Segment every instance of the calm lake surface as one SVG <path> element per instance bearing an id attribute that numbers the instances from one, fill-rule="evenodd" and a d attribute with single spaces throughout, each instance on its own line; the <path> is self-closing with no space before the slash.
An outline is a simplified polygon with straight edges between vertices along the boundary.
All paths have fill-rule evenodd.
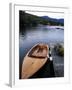
<path id="1" fill-rule="evenodd" d="M 60 43 L 64 44 L 64 28 L 59 26 L 50 26 L 46 25 L 48 26 L 38 25 L 40 26 L 30 28 L 22 31 L 25 31 L 21 33 L 20 32 L 19 41 L 19 58 L 20 62 L 19 60 L 20 68 L 20 74 L 21 72 L 21 67 L 23 60 L 24 56 L 25 56 L 32 46 L 38 43 L 45 43 L 51 46 L 55 45 L 56 43 Z M 54 67 L 56 71 L 56 76 L 60 76 L 58 75 L 63 76 L 63 72 L 64 62 L 63 57 L 56 56 L 54 53 L 55 52 L 52 53 L 54 57 L 53 56 L 54 62 Z M 60 72 L 60 68 L 61 70 L 61 74 L 59 71 L 59 74 L 57 69 L 58 67 Z M 61 68 L 60 66 L 61 64 Z"/>

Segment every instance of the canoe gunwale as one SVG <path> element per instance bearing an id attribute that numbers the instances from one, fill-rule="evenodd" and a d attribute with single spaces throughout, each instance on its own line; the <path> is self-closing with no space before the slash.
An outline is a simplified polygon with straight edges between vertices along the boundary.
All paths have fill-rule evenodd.
<path id="1" fill-rule="evenodd" d="M 27 54 L 29 57 L 41 58 L 45 58 L 48 57 L 49 51 L 48 53 L 49 49 L 48 45 L 44 44 L 43 45 L 41 44 L 37 44 L 35 45 L 31 48 Z M 42 55 L 39 56 L 38 54 L 38 56 L 34 55 L 31 54 L 35 51 L 33 50 L 38 48 L 36 47 L 42 47 L 40 45 L 44 46 L 43 47 L 42 49 L 45 49 L 47 54 L 45 55 L 40 56 Z M 41 54 L 42 54 L 42 53 L 41 52 Z"/>

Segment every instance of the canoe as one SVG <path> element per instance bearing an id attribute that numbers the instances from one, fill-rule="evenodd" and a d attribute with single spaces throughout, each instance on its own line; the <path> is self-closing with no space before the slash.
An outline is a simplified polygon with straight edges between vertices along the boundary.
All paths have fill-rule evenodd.
<path id="1" fill-rule="evenodd" d="M 49 49 L 47 44 L 37 44 L 33 46 L 26 55 L 23 60 L 22 66 L 21 79 L 26 79 L 30 77 L 38 71 L 46 62 L 49 56 Z"/>

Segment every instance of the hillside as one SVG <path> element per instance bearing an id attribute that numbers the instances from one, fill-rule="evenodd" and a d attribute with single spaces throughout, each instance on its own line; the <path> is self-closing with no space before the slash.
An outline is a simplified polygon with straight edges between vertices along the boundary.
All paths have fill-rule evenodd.
<path id="1" fill-rule="evenodd" d="M 23 28 L 35 27 L 36 26 L 39 24 L 46 25 L 59 25 L 63 26 L 64 24 L 64 20 L 62 19 L 57 20 L 59 19 L 57 19 L 51 18 L 47 16 L 40 17 L 35 15 L 29 14 L 24 11 L 19 11 L 19 25 L 20 29 Z"/>
<path id="2" fill-rule="evenodd" d="M 64 23 L 64 19 L 63 18 L 59 19 L 53 18 L 46 16 L 42 16 L 42 18 L 46 19 L 46 20 L 55 22 L 63 24 Z"/>

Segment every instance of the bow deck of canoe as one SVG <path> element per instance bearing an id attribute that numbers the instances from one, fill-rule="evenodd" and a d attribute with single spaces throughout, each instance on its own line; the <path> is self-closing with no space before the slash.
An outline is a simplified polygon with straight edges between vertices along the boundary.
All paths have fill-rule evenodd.
<path id="1" fill-rule="evenodd" d="M 45 44 L 36 44 L 36 45 L 32 47 L 26 55 L 23 60 L 22 67 L 21 77 L 22 79 L 33 78 L 33 77 L 36 78 L 37 77 L 38 78 L 45 77 L 43 76 L 47 77 L 54 76 L 53 61 L 50 61 L 49 58 L 49 46 Z"/>

